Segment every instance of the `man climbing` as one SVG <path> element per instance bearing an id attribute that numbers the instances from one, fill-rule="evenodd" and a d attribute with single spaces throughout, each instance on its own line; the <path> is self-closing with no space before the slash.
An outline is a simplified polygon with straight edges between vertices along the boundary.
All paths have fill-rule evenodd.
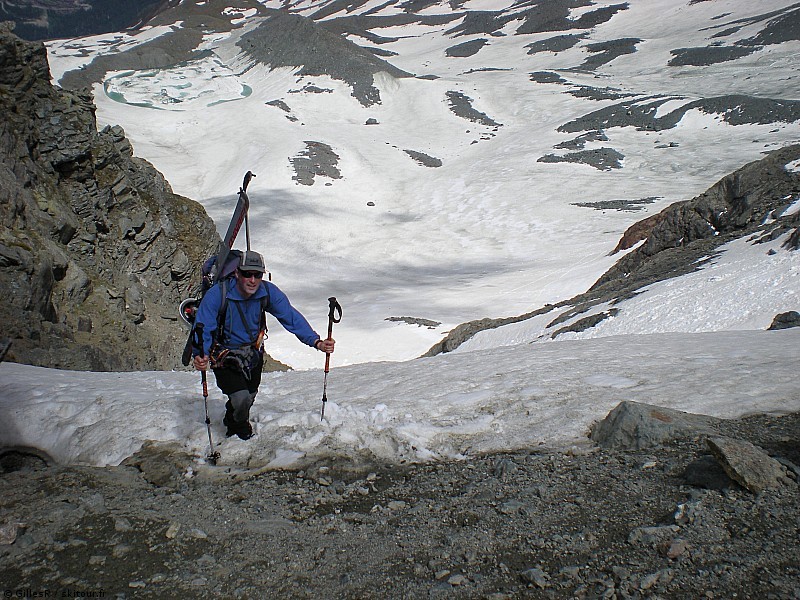
<path id="1" fill-rule="evenodd" d="M 210 365 L 214 373 L 217 385 L 228 398 L 224 420 L 228 437 L 236 435 L 245 441 L 254 435 L 248 416 L 260 386 L 264 352 L 263 343 L 266 326 L 265 311 L 275 316 L 284 328 L 295 335 L 301 342 L 328 354 L 333 353 L 335 344 L 333 339 L 322 340 L 302 314 L 293 307 L 284 293 L 272 283 L 262 279 L 266 270 L 263 257 L 258 252 L 248 251 L 243 253 L 233 278 L 223 279 L 206 292 L 197 312 L 195 324 L 202 324 L 203 339 L 202 346 L 193 348 L 193 364 L 197 370 L 207 370 Z"/>

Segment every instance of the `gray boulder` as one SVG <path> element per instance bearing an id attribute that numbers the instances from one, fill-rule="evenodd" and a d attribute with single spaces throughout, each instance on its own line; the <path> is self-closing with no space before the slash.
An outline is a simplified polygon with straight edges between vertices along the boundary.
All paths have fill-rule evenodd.
<path id="1" fill-rule="evenodd" d="M 665 443 L 677 439 L 695 439 L 704 434 L 712 433 L 712 424 L 718 420 L 713 418 L 631 401 L 623 401 L 602 420 L 593 427 L 589 437 L 601 447 L 634 450 L 661 446 Z"/>
<path id="2" fill-rule="evenodd" d="M 767 489 L 780 487 L 791 482 L 783 465 L 756 446 L 748 442 L 724 437 L 711 437 L 706 440 L 710 450 L 729 476 L 743 487 L 754 493 L 759 493 Z"/>

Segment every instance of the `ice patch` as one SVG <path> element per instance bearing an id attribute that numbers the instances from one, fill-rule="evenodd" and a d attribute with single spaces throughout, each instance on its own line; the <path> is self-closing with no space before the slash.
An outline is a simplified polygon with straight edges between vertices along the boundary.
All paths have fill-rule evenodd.
<path id="1" fill-rule="evenodd" d="M 208 107 L 225 102 L 235 101 L 250 96 L 252 90 L 248 85 L 242 84 L 234 73 L 216 57 L 208 57 L 196 61 L 192 61 L 170 69 L 161 70 L 127 71 L 117 73 L 106 79 L 103 85 L 105 95 L 116 102 L 136 106 L 166 110 L 184 110 L 194 104 L 203 104 Z"/>
<path id="2" fill-rule="evenodd" d="M 298 463 L 305 453 L 283 448 L 278 448 L 275 453 L 275 457 L 268 463 L 267 467 L 274 469 L 279 469 L 289 467 Z"/>
<path id="3" fill-rule="evenodd" d="M 780 217 L 785 217 L 793 215 L 800 212 L 800 198 L 794 202 L 785 210 L 781 213 Z"/>

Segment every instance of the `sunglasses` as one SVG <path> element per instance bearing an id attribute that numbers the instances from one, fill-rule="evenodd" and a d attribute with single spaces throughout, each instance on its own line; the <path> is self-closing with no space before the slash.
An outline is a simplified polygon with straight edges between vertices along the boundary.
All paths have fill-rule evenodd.
<path id="1" fill-rule="evenodd" d="M 253 278 L 256 279 L 260 279 L 263 277 L 263 273 L 256 271 L 249 271 L 237 270 L 242 278 L 249 279 Z"/>

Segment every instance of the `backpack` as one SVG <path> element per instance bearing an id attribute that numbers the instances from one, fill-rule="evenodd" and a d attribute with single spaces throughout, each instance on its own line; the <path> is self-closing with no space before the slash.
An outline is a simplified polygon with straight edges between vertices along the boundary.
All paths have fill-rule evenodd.
<path id="1" fill-rule="evenodd" d="M 228 253 L 216 277 L 215 276 L 218 255 L 213 256 L 206 260 L 202 266 L 201 271 L 202 277 L 196 297 L 188 298 L 181 303 L 179 310 L 182 319 L 190 328 L 189 335 L 182 354 L 182 364 L 187 367 L 191 361 L 193 348 L 196 344 L 196 335 L 195 322 L 197 311 L 205 294 L 216 282 L 220 282 L 221 300 L 217 318 L 217 329 L 215 335 L 215 340 L 220 343 L 224 342 L 224 326 L 227 308 L 227 298 L 228 286 L 233 279 L 233 275 L 241 260 L 242 251 L 232 249 Z M 267 294 L 261 301 L 261 321 L 259 331 L 267 331 L 265 314 L 270 300 L 268 287 L 264 286 Z"/>

